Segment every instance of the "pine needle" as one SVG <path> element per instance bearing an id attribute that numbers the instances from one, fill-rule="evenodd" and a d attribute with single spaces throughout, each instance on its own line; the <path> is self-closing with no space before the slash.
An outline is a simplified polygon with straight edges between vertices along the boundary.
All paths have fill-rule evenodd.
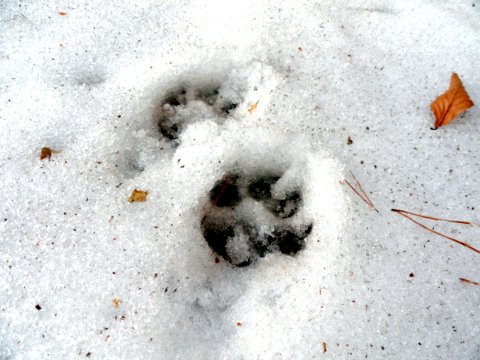
<path id="1" fill-rule="evenodd" d="M 449 220 L 448 219 L 434 218 L 429 216 L 417 214 L 408 211 L 397 209 L 391 209 L 391 211 L 395 212 L 408 219 L 426 230 L 444 238 L 461 245 L 468 248 L 476 253 L 480 253 L 480 251 L 471 245 L 467 243 L 446 235 L 424 225 L 411 217 L 410 215 L 417 216 L 422 218 L 435 220 L 442 221 L 451 222 L 470 225 L 470 223 L 465 221 Z"/>

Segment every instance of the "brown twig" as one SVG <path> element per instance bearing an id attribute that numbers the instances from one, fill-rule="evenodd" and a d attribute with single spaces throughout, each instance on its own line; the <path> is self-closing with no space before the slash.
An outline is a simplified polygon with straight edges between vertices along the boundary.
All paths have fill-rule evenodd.
<path id="1" fill-rule="evenodd" d="M 229 179 L 229 175 L 225 175 L 223 179 L 222 186 L 216 198 L 212 200 L 213 205 L 214 204 L 218 204 L 217 203 L 225 191 L 228 184 Z"/>
<path id="2" fill-rule="evenodd" d="M 468 225 L 473 225 L 471 222 L 458 220 L 454 220 L 439 218 L 433 217 L 415 213 L 409 211 L 396 209 L 392 209 L 392 211 L 396 212 L 400 212 L 418 217 L 427 219 L 432 220 L 448 222 L 453 223 Z"/>
<path id="3" fill-rule="evenodd" d="M 463 246 L 464 246 L 477 253 L 480 253 L 480 251 L 471 245 L 467 243 L 451 237 L 441 233 L 435 230 L 430 228 L 423 224 L 417 221 L 408 215 L 409 214 L 420 217 L 425 218 L 430 218 L 435 220 L 444 221 L 454 222 L 464 224 L 471 224 L 467 222 L 460 222 L 449 220 L 439 219 L 423 216 L 425 215 L 419 215 L 407 211 L 396 209 L 391 209 L 392 211 L 397 213 L 413 222 L 426 230 Z"/>
<path id="4" fill-rule="evenodd" d="M 480 286 L 480 283 L 478 282 L 463 278 L 459 278 L 460 281 L 466 283 L 474 285 Z"/>
<path id="5" fill-rule="evenodd" d="M 377 211 L 378 213 L 378 211 L 371 200 L 370 199 L 367 194 L 364 190 L 360 183 L 352 172 L 350 170 L 350 173 L 355 181 L 356 186 L 360 189 L 358 191 L 348 180 L 344 179 L 344 181 L 356 195 L 360 197 L 369 207 Z"/>
<path id="6" fill-rule="evenodd" d="M 202 222 L 204 222 L 207 218 L 214 205 L 216 205 L 219 200 L 225 191 L 228 184 L 229 179 L 229 175 L 225 175 L 223 179 L 222 186 L 218 194 L 215 199 L 211 200 L 211 202 L 207 204 L 204 215 L 202 218 Z"/>

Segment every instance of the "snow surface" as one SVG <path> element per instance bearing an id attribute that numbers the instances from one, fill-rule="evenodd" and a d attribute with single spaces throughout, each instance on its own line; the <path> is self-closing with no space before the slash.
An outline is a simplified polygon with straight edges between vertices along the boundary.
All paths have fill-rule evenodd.
<path id="1" fill-rule="evenodd" d="M 479 254 L 428 232 L 389 210 L 398 208 L 440 217 L 478 221 L 480 209 L 479 107 L 474 107 L 452 124 L 433 132 L 429 103 L 447 89 L 452 71 L 458 72 L 474 103 L 480 102 L 480 4 L 477 0 L 463 1 L 199 1 L 77 1 L 58 2 L 3 0 L 0 4 L 0 198 L 0 359 L 305 359 L 316 358 L 480 359 L 480 287 L 460 282 L 459 277 L 480 281 Z M 274 250 L 247 267 L 236 267 L 211 250 L 202 234 L 202 219 L 211 214 L 210 190 L 230 172 L 252 179 L 274 172 L 281 177 L 271 192 L 280 199 L 288 189 L 299 189 L 303 198 L 297 213 L 288 219 L 277 218 L 246 195 L 236 214 L 268 234 L 277 226 L 298 229 L 313 224 L 304 249 L 291 256 Z M 478 228 L 432 222 L 436 229 L 479 247 Z M 372 210 L 344 184 L 353 171 L 379 211 Z M 165 111 L 179 127 L 178 139 L 170 140 L 159 132 L 157 117 Z M 245 234 L 238 235 L 240 243 L 228 246 L 242 259 L 249 256 Z M 185 88 L 185 103 L 175 107 L 163 106 L 169 94 L 177 94 Z M 135 188 L 150 192 L 146 202 L 128 203 L 128 197 Z M 60 152 L 43 161 L 38 157 L 44 145 Z M 238 105 L 229 112 L 221 110 L 225 102 Z"/>

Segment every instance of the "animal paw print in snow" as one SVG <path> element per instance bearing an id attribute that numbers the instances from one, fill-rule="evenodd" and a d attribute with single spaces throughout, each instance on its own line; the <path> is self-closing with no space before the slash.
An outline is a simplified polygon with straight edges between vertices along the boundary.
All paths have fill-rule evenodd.
<path id="1" fill-rule="evenodd" d="M 205 213 L 201 223 L 202 232 L 205 239 L 214 252 L 232 264 L 239 267 L 251 265 L 259 258 L 263 258 L 268 253 L 278 252 L 293 256 L 305 247 L 306 239 L 312 229 L 312 224 L 305 223 L 301 226 L 293 226 L 289 220 L 296 214 L 302 203 L 302 194 L 297 188 L 279 196 L 272 190 L 281 177 L 277 174 L 268 174 L 255 177 L 248 177 L 229 173 L 216 183 L 209 193 L 211 203 Z"/>
<path id="2" fill-rule="evenodd" d="M 188 87 L 181 87 L 175 91 L 171 91 L 162 101 L 154 114 L 155 119 L 157 122 L 160 133 L 169 141 L 177 141 L 186 124 L 195 120 L 194 118 L 198 115 L 198 110 L 189 111 L 188 108 L 194 101 L 198 104 L 202 104 L 205 111 L 209 112 L 214 118 L 224 118 L 238 106 L 238 102 L 232 101 L 222 94 L 222 86 L 213 84 L 202 88 Z"/>

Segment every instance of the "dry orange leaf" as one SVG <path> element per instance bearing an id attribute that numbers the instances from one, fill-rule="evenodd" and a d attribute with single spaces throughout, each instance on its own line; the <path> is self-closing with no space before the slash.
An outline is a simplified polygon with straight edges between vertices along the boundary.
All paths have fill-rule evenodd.
<path id="1" fill-rule="evenodd" d="M 250 114 L 254 112 L 252 111 L 255 111 L 259 102 L 259 100 L 256 101 L 256 102 L 249 106 L 248 110 L 247 110 Z"/>
<path id="2" fill-rule="evenodd" d="M 60 16 L 66 16 L 67 14 L 67 13 L 63 11 L 60 11 L 58 12 Z"/>
<path id="3" fill-rule="evenodd" d="M 145 202 L 147 198 L 148 192 L 146 191 L 135 189 L 134 189 L 130 196 L 128 200 L 130 202 Z"/>
<path id="4" fill-rule="evenodd" d="M 434 129 L 448 124 L 454 120 L 459 115 L 474 105 L 464 87 L 459 77 L 456 73 L 452 73 L 449 90 L 440 96 L 430 105 L 436 119 Z"/>

